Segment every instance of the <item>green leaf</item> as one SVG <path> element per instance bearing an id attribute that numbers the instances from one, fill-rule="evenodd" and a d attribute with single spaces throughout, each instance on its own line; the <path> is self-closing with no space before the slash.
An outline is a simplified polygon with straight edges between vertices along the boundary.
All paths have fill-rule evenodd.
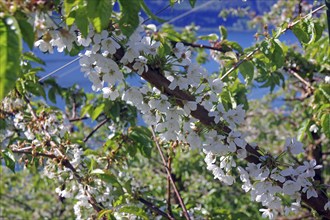
<path id="1" fill-rule="evenodd" d="M 23 54 L 23 59 L 26 60 L 35 62 L 40 64 L 45 65 L 45 62 L 41 59 L 36 56 L 31 52 L 26 52 L 24 53 Z"/>
<path id="2" fill-rule="evenodd" d="M 171 7 L 175 5 L 174 4 L 178 1 L 176 0 L 170 0 L 170 3 Z"/>
<path id="3" fill-rule="evenodd" d="M 307 44 L 309 40 L 309 36 L 307 32 L 303 29 L 301 25 L 295 25 L 292 29 L 293 32 L 298 39 L 302 45 Z"/>
<path id="4" fill-rule="evenodd" d="M 249 61 L 245 61 L 247 62 L 243 62 L 239 67 L 239 70 L 243 76 L 245 80 L 246 83 L 249 84 L 252 82 L 254 74 L 254 65 Z"/>
<path id="5" fill-rule="evenodd" d="M 104 216 L 107 216 L 106 220 L 107 219 L 115 219 L 115 218 L 112 214 L 113 212 L 114 211 L 109 209 L 105 209 L 103 210 L 98 213 L 98 217 L 97 218 L 98 220 L 103 219 Z"/>
<path id="6" fill-rule="evenodd" d="M 219 28 L 221 36 L 221 40 L 227 39 L 227 35 L 228 37 L 227 31 L 225 27 L 221 25 Z"/>
<path id="7" fill-rule="evenodd" d="M 22 40 L 20 31 L 18 23 L 14 17 L 9 16 L 1 19 L 0 22 L 0 49 L 1 53 L 0 60 L 0 102 L 4 98 L 11 89 L 14 88 L 16 79 L 18 78 L 20 71 L 20 58 L 22 50 Z"/>
<path id="8" fill-rule="evenodd" d="M 101 169 L 95 169 L 91 171 L 91 174 L 105 174 L 105 172 Z"/>
<path id="9" fill-rule="evenodd" d="M 241 54 L 242 52 L 243 54 L 243 49 L 242 48 L 237 42 L 229 41 L 225 43 L 230 46 L 230 47 L 234 49 Z"/>
<path id="10" fill-rule="evenodd" d="M 70 17 L 71 16 L 69 16 L 71 12 L 75 9 L 80 2 L 80 0 L 64 0 L 64 5 L 65 17 L 66 19 Z M 70 27 L 71 23 L 70 25 L 67 23 Z"/>
<path id="11" fill-rule="evenodd" d="M 101 104 L 95 108 L 91 115 L 92 120 L 96 120 L 99 115 L 104 111 L 105 104 L 103 103 Z"/>
<path id="12" fill-rule="evenodd" d="M 13 152 L 7 149 L 3 151 L 2 150 L 2 154 L 4 161 L 5 159 L 5 164 L 11 171 L 15 173 L 15 158 Z"/>
<path id="13" fill-rule="evenodd" d="M 217 41 L 219 39 L 218 35 L 214 34 L 210 34 L 208 35 L 200 36 L 198 37 L 202 40 L 215 41 Z"/>
<path id="14" fill-rule="evenodd" d="M 128 137 L 132 140 L 134 141 L 134 145 L 130 145 L 126 148 L 129 148 L 127 149 L 131 156 L 134 156 L 136 152 L 136 147 L 144 157 L 150 158 L 151 156 L 152 149 L 153 145 L 152 134 L 149 130 L 148 128 L 140 126 L 134 126 L 136 127 L 131 127 L 131 129 L 129 131 Z"/>
<path id="15" fill-rule="evenodd" d="M 307 136 L 308 137 L 310 141 L 311 140 L 313 139 L 311 134 L 309 130 L 309 129 L 311 125 L 311 121 L 310 119 L 303 121 L 303 122 L 301 126 L 298 131 L 298 140 L 302 142 L 305 140 L 306 140 L 306 134 Z"/>
<path id="16" fill-rule="evenodd" d="M 81 116 L 85 116 L 88 112 L 89 114 L 92 107 L 92 105 L 88 104 L 84 106 L 83 106 L 81 110 Z"/>
<path id="17" fill-rule="evenodd" d="M 321 125 L 324 133 L 329 139 L 330 137 L 330 114 L 324 114 L 321 118 Z"/>
<path id="18" fill-rule="evenodd" d="M 119 21 L 119 24 L 120 28 L 125 36 L 129 37 L 135 30 L 138 27 L 139 23 L 139 18 L 138 14 L 140 10 L 140 5 L 139 1 L 133 0 L 135 1 L 119 0 L 118 0 L 120 5 L 121 11 L 121 17 Z"/>
<path id="19" fill-rule="evenodd" d="M 3 129 L 7 128 L 6 127 L 6 123 L 5 119 L 0 119 L 0 130 Z"/>
<path id="20" fill-rule="evenodd" d="M 112 12 L 112 4 L 111 0 L 93 0 L 87 2 L 87 10 L 88 16 L 93 25 L 97 32 L 101 32 L 101 30 L 106 29 L 109 25 Z"/>
<path id="21" fill-rule="evenodd" d="M 35 37 L 34 33 L 35 35 L 32 25 L 25 19 L 21 18 L 17 20 L 22 34 L 24 40 L 27 44 L 31 50 L 33 49 Z"/>
<path id="22" fill-rule="evenodd" d="M 189 2 L 192 8 L 194 7 L 197 0 L 189 0 Z"/>
<path id="23" fill-rule="evenodd" d="M 144 12 L 152 19 L 161 23 L 164 23 L 166 20 L 160 18 L 154 14 L 152 12 L 149 8 L 145 3 L 144 0 L 140 0 L 140 5 Z"/>
<path id="24" fill-rule="evenodd" d="M 56 87 L 51 87 L 53 88 L 50 88 L 48 92 L 48 96 L 49 100 L 55 104 L 56 104 L 56 91 L 57 91 Z"/>
<path id="25" fill-rule="evenodd" d="M 101 178 L 100 179 L 112 185 L 118 189 L 118 190 L 122 191 L 122 187 L 120 183 L 118 181 L 116 177 L 116 176 L 113 175 L 110 171 L 106 170 L 105 170 L 103 174 L 102 173 L 98 174 L 95 175 L 97 175 Z"/>
<path id="26" fill-rule="evenodd" d="M 140 217 L 144 219 L 148 219 L 148 217 L 143 209 L 139 207 L 135 206 L 127 206 L 120 208 L 119 212 L 122 212 L 132 214 Z"/>
<path id="27" fill-rule="evenodd" d="M 321 25 L 321 24 L 317 22 L 318 23 L 315 23 L 313 28 L 315 29 L 313 30 L 315 34 L 314 42 L 318 41 L 322 36 L 323 30 L 324 30 L 324 26 Z"/>
<path id="28" fill-rule="evenodd" d="M 273 60 L 277 69 L 281 68 L 283 65 L 285 60 L 285 56 L 283 51 L 281 45 L 280 41 L 277 39 L 276 38 L 273 42 L 274 50 L 272 54 L 272 62 Z"/>
<path id="29" fill-rule="evenodd" d="M 87 37 L 89 29 L 89 23 L 87 15 L 86 7 L 79 7 L 76 11 L 75 16 L 76 14 L 75 18 L 76 24 L 81 33 L 83 37 Z"/>

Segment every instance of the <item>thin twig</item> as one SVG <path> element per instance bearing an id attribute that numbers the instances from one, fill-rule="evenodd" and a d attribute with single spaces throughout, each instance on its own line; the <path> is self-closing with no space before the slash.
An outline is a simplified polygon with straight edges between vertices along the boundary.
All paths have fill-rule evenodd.
<path id="1" fill-rule="evenodd" d="M 36 121 L 38 117 L 37 117 L 36 113 L 33 108 L 30 102 L 30 100 L 25 96 L 27 95 L 21 94 L 17 91 L 23 98 L 27 105 L 31 113 L 31 114 Z"/>
<path id="2" fill-rule="evenodd" d="M 216 51 L 225 52 L 224 49 L 210 46 L 201 44 L 190 43 L 186 42 L 180 42 L 186 46 L 189 46 L 195 48 L 208 49 Z M 175 43 L 179 43 L 174 41 L 173 41 Z"/>
<path id="3" fill-rule="evenodd" d="M 314 90 L 314 87 L 308 82 L 304 79 L 296 72 L 290 68 L 287 70 L 295 77 L 300 81 L 308 87 L 306 88 L 309 88 L 313 90 Z"/>
<path id="4" fill-rule="evenodd" d="M 84 117 L 74 118 L 69 119 L 70 122 L 72 122 L 84 120 L 88 119 L 90 117 L 85 116 Z"/>
<path id="5" fill-rule="evenodd" d="M 170 216 L 161 210 L 156 206 L 152 203 L 148 201 L 141 197 L 138 197 L 137 200 L 144 204 L 150 209 L 156 213 L 162 216 L 167 219 L 174 220 L 174 218 Z"/>
<path id="6" fill-rule="evenodd" d="M 105 118 L 104 120 L 99 123 L 99 124 L 95 126 L 93 130 L 83 139 L 83 142 L 87 142 L 90 137 L 99 129 L 110 120 L 109 118 Z"/>
<path id="7" fill-rule="evenodd" d="M 162 159 L 162 161 L 167 173 L 167 175 L 170 179 L 172 186 L 176 195 L 178 199 L 180 204 L 183 211 L 183 213 L 186 219 L 190 220 L 190 217 L 185 206 L 185 205 L 179 192 L 172 177 L 171 173 L 168 167 L 167 166 L 166 160 L 164 156 L 160 146 L 157 140 L 157 138 L 153 127 L 151 127 L 151 129 L 154 141 L 156 145 L 160 155 Z"/>
<path id="8" fill-rule="evenodd" d="M 232 72 L 238 68 L 242 63 L 248 60 L 258 51 L 259 51 L 260 48 L 258 47 L 256 48 L 247 55 L 247 56 L 240 60 L 231 67 L 220 79 L 222 80 Z"/>
<path id="9" fill-rule="evenodd" d="M 171 183 L 170 176 L 167 175 L 167 210 L 169 215 L 172 216 L 173 216 L 171 205 Z M 171 156 L 168 156 L 167 166 L 169 170 L 170 174 L 171 172 Z"/>

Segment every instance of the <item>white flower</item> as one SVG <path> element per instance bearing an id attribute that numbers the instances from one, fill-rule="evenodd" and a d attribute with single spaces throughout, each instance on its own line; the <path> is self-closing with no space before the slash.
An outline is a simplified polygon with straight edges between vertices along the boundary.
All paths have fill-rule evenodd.
<path id="1" fill-rule="evenodd" d="M 85 47 L 88 47 L 91 43 L 92 42 L 91 37 L 90 39 L 92 33 L 89 33 L 87 37 L 85 39 L 80 33 L 77 38 L 77 44 L 80 46 L 81 45 Z"/>
<path id="2" fill-rule="evenodd" d="M 181 55 L 184 54 L 186 50 L 186 49 L 183 43 L 180 42 L 176 44 L 175 48 L 173 48 L 173 52 L 178 59 L 179 59 L 183 56 Z"/>
<path id="3" fill-rule="evenodd" d="M 126 101 L 127 103 L 133 105 L 131 106 L 135 106 L 139 108 L 142 105 L 143 101 L 143 97 L 141 92 L 135 87 L 131 87 L 123 93 L 122 99 Z"/>
<path id="4" fill-rule="evenodd" d="M 269 169 L 266 167 L 260 167 L 263 165 L 260 163 L 258 164 L 248 163 L 248 167 L 245 169 L 249 172 L 250 176 L 257 180 L 259 180 L 263 181 L 267 179 L 270 173 Z"/>
<path id="5" fill-rule="evenodd" d="M 225 112 L 224 108 L 222 104 L 223 103 L 219 103 L 216 107 L 216 108 L 215 110 L 213 106 L 212 110 L 208 113 L 208 116 L 213 117 L 214 117 L 214 121 L 216 124 L 219 123 L 220 120 Z"/>
<path id="6" fill-rule="evenodd" d="M 110 98 L 110 100 L 115 100 L 118 96 L 119 98 L 119 94 L 117 90 L 112 90 L 112 89 L 108 87 L 104 87 L 103 89 L 102 87 L 103 97 L 104 98 Z"/>
<path id="7" fill-rule="evenodd" d="M 314 124 L 310 126 L 309 131 L 315 133 L 317 133 L 319 129 L 316 124 Z"/>
<path id="8" fill-rule="evenodd" d="M 284 212 L 286 216 L 287 214 L 287 216 L 292 212 L 296 214 L 299 210 L 300 210 L 301 206 L 299 202 L 295 202 L 291 204 L 292 205 L 288 207 L 286 206 L 285 205 Z"/>
<path id="9" fill-rule="evenodd" d="M 147 58 L 143 57 L 144 56 L 139 56 L 136 60 L 135 58 L 135 62 L 133 66 L 133 69 L 136 70 L 139 75 L 142 75 L 142 73 L 148 71 Z"/>
<path id="10" fill-rule="evenodd" d="M 328 201 L 324 206 L 324 210 L 330 210 L 330 201 Z"/>
<path id="11" fill-rule="evenodd" d="M 120 47 L 120 46 L 115 40 L 110 37 L 108 38 L 107 38 L 101 41 L 102 49 L 102 50 L 107 51 L 112 55 L 116 53 L 117 49 L 121 48 Z"/>
<path id="12" fill-rule="evenodd" d="M 314 177 L 315 175 L 315 171 L 313 170 L 317 169 L 321 169 L 322 167 L 322 165 L 316 165 L 316 160 L 314 159 L 309 162 L 305 161 L 303 163 L 304 165 L 299 166 L 297 169 L 298 172 L 302 174 L 300 175 L 306 178 L 309 177 Z"/>
<path id="13" fill-rule="evenodd" d="M 189 116 L 191 112 L 191 111 L 195 111 L 197 108 L 197 103 L 194 101 L 183 101 L 184 105 L 184 110 Z"/>
<path id="14" fill-rule="evenodd" d="M 134 49 L 130 47 L 126 50 L 126 51 L 124 55 L 120 61 L 121 63 L 125 64 L 132 63 L 136 57 L 137 58 L 138 58 L 140 54 L 138 50 L 135 47 Z"/>
<path id="15" fill-rule="evenodd" d="M 313 197 L 317 198 L 318 196 L 318 195 L 312 184 L 311 183 L 303 187 L 302 192 L 306 193 L 307 190 L 307 199 L 311 199 L 309 198 Z"/>
<path id="16" fill-rule="evenodd" d="M 328 83 L 329 85 L 330 81 L 330 76 L 325 76 L 325 83 Z"/>
<path id="17" fill-rule="evenodd" d="M 285 178 L 283 176 L 279 174 L 277 168 L 276 168 L 272 170 L 271 173 L 270 178 L 274 180 L 278 181 L 282 183 L 285 182 Z"/>
<path id="18" fill-rule="evenodd" d="M 160 42 L 159 41 L 155 41 L 150 38 L 152 37 L 147 36 L 143 38 L 141 42 L 142 43 L 141 46 L 141 51 L 145 54 L 155 56 L 157 52 L 158 47 L 160 46 Z"/>
<path id="19" fill-rule="evenodd" d="M 39 40 L 34 43 L 35 48 L 36 47 L 40 47 L 39 48 L 42 52 L 46 52 L 48 51 L 49 53 L 53 53 L 53 48 L 50 42 L 45 41 L 42 39 Z"/>
<path id="20" fill-rule="evenodd" d="M 163 95 L 162 96 L 161 94 L 160 99 L 152 99 L 148 102 L 148 106 L 149 105 L 151 109 L 156 109 L 163 113 L 168 112 L 168 110 L 170 107 L 171 106 L 169 102 L 168 103 L 168 99 L 167 96 Z"/>
<path id="21" fill-rule="evenodd" d="M 244 120 L 245 114 L 245 110 L 243 109 L 243 105 L 239 105 L 235 108 L 237 109 L 231 109 L 223 114 L 223 119 L 229 123 L 229 127 L 233 129 L 235 129 L 237 125 L 240 125 Z"/>
<path id="22" fill-rule="evenodd" d="M 302 153 L 304 152 L 303 148 L 303 144 L 300 142 L 296 140 L 298 139 L 294 138 L 287 138 L 285 144 L 285 150 L 286 150 L 290 151 L 293 155 L 298 155 L 296 154 Z"/>
<path id="23" fill-rule="evenodd" d="M 190 132 L 187 136 L 186 138 L 187 144 L 188 142 L 192 150 L 193 149 L 198 149 L 202 146 L 202 142 L 200 137 L 194 132 Z"/>
<path id="24" fill-rule="evenodd" d="M 299 191 L 301 189 L 301 185 L 296 182 L 291 180 L 287 180 L 283 185 L 283 193 L 287 194 L 288 195 L 292 195 Z"/>
<path id="25" fill-rule="evenodd" d="M 270 209 L 259 209 L 260 212 L 262 212 L 262 217 L 265 218 L 274 219 L 275 216 L 273 211 Z"/>
<path id="26" fill-rule="evenodd" d="M 221 93 L 224 86 L 224 85 L 220 78 L 216 78 L 218 79 L 214 79 L 213 81 L 209 80 L 210 87 L 213 92 L 216 93 Z"/>
<path id="27" fill-rule="evenodd" d="M 190 80 L 187 78 L 182 76 L 178 76 L 177 75 L 173 76 L 169 76 L 168 79 L 169 81 L 170 79 L 171 83 L 168 88 L 172 90 L 174 90 L 177 86 L 182 90 L 186 90 L 190 84 L 191 80 Z"/>

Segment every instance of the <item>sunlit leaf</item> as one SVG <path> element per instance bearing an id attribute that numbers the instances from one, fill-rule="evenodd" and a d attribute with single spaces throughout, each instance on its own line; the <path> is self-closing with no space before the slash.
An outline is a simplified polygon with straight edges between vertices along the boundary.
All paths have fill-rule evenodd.
<path id="1" fill-rule="evenodd" d="M 9 16 L 0 19 L 0 49 L 1 53 L 0 60 L 0 100 L 2 100 L 7 94 L 15 85 L 15 82 L 18 77 L 20 73 L 20 58 L 22 50 L 22 40 L 20 31 L 19 26 L 15 18 Z"/>
<path id="2" fill-rule="evenodd" d="M 93 1 L 88 1 L 87 6 L 87 10 L 88 16 L 97 32 L 101 32 L 101 30 L 106 29 L 109 25 L 112 12 L 112 4 L 111 0 L 91 0 Z"/>

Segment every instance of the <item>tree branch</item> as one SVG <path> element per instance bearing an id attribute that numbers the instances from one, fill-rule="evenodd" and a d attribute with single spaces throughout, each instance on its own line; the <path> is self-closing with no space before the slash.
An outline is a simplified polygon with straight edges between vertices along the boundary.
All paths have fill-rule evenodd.
<path id="1" fill-rule="evenodd" d="M 186 219 L 190 220 L 190 217 L 185 206 L 185 205 L 179 192 L 172 177 L 171 173 L 168 167 L 167 166 L 166 160 L 164 156 L 160 146 L 157 140 L 157 138 L 153 127 L 151 127 L 151 129 L 154 141 L 156 145 L 162 160 L 164 166 L 166 170 L 168 178 L 169 178 L 175 193 L 178 199 L 182 209 L 183 209 L 183 213 Z"/>
<path id="2" fill-rule="evenodd" d="M 83 142 L 87 142 L 90 137 L 99 129 L 110 120 L 109 118 L 105 118 L 104 120 L 99 123 L 99 124 L 95 126 L 93 130 L 83 139 Z"/>

